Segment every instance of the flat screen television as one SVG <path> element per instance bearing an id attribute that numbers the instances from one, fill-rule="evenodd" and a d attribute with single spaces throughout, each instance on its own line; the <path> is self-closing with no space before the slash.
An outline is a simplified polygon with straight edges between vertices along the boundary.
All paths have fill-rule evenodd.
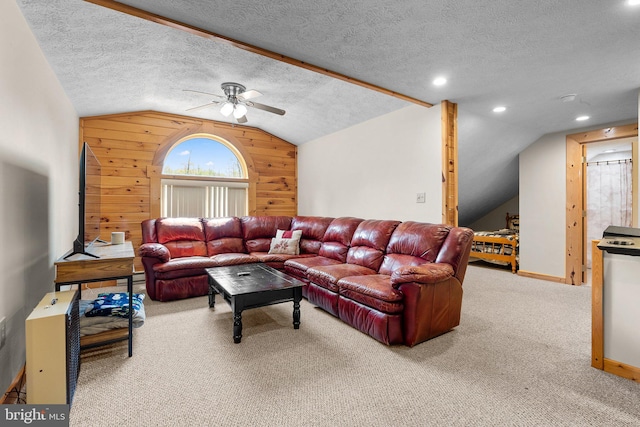
<path id="1" fill-rule="evenodd" d="M 100 241 L 100 214 L 101 192 L 101 166 L 97 158 L 92 151 L 88 144 L 84 142 L 80 157 L 79 166 L 79 186 L 78 235 L 73 244 L 73 248 L 72 252 L 65 256 L 65 259 L 75 254 L 82 254 L 98 258 L 98 256 L 88 251 L 89 246 L 96 241 Z"/>

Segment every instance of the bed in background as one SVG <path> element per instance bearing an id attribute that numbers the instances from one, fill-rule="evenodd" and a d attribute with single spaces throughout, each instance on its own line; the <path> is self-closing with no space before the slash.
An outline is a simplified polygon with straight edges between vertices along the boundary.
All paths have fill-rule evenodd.
<path id="1" fill-rule="evenodd" d="M 475 231 L 474 238 L 471 250 L 470 257 L 482 260 L 488 262 L 505 266 L 510 264 L 513 273 L 516 273 L 518 266 L 519 223 L 519 214 L 511 215 L 507 212 L 506 217 L 506 228 L 494 231 Z"/>

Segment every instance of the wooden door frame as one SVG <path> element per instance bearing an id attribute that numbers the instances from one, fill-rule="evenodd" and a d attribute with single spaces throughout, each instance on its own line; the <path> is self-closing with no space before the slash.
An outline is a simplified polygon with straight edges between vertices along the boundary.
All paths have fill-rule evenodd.
<path id="1" fill-rule="evenodd" d="M 567 163 L 566 174 L 567 178 L 566 199 L 566 224 L 567 228 L 566 241 L 566 272 L 565 283 L 573 285 L 581 285 L 584 281 L 583 262 L 585 258 L 586 248 L 584 240 L 584 224 L 586 208 L 586 191 L 585 178 L 586 167 L 585 156 L 586 144 L 596 142 L 607 141 L 638 136 L 638 122 L 627 125 L 609 127 L 591 131 L 572 134 L 566 136 L 566 149 Z M 636 218 L 637 203 L 635 198 L 633 204 L 634 218 Z M 634 198 L 638 192 L 634 186 Z M 634 177 L 634 185 L 635 187 L 637 182 Z M 638 173 L 634 171 L 635 178 Z"/>

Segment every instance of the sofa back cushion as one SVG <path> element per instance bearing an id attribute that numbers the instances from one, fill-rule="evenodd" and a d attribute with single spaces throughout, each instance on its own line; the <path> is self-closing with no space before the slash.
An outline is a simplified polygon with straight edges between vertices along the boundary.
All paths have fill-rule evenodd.
<path id="1" fill-rule="evenodd" d="M 333 218 L 325 217 L 295 216 L 291 222 L 291 231 L 301 230 L 302 234 L 299 244 L 300 248 L 299 254 L 318 254 L 326 231 Z"/>
<path id="2" fill-rule="evenodd" d="M 161 218 L 156 220 L 156 232 L 158 243 L 165 245 L 168 249 L 172 258 L 192 256 L 206 256 L 207 254 L 203 224 L 200 218 Z"/>
<path id="3" fill-rule="evenodd" d="M 143 220 L 141 224 L 142 232 L 142 243 L 158 243 L 157 235 L 156 230 L 156 218 L 151 219 Z"/>
<path id="4" fill-rule="evenodd" d="M 419 223 L 419 222 L 408 221 L 400 224 L 393 233 L 386 248 L 386 253 L 379 271 L 380 274 L 390 274 L 396 269 L 401 266 L 412 265 L 418 265 L 426 263 L 435 262 L 446 239 L 452 227 L 442 224 Z"/>
<path id="5" fill-rule="evenodd" d="M 363 220 L 362 218 L 346 217 L 341 217 L 333 220 L 329 225 L 323 237 L 321 246 L 319 250 L 318 255 L 340 261 L 342 263 L 346 263 L 347 254 L 353 235 L 358 226 Z"/>
<path id="6" fill-rule="evenodd" d="M 473 241 L 474 233 L 471 229 L 464 227 L 455 227 L 450 230 L 435 261 L 436 263 L 445 263 L 449 264 L 453 267 L 455 276 L 462 284 L 466 272 L 470 251 Z"/>
<path id="7" fill-rule="evenodd" d="M 364 220 L 358 226 L 353 236 L 350 247 L 347 254 L 347 263 L 354 264 L 369 268 L 377 271 L 381 266 L 386 248 L 393 233 L 400 222 L 391 220 Z"/>
<path id="8" fill-rule="evenodd" d="M 227 218 L 217 218 L 203 219 L 206 243 L 207 255 L 212 256 L 224 253 L 246 253 L 243 241 L 242 225 L 240 219 L 236 217 L 229 217 Z"/>
<path id="9" fill-rule="evenodd" d="M 246 216 L 241 218 L 243 237 L 246 249 L 249 253 L 254 252 L 268 252 L 271 244 L 271 239 L 275 237 L 278 229 L 285 230 L 290 230 L 291 222 L 291 217 L 285 216 Z"/>

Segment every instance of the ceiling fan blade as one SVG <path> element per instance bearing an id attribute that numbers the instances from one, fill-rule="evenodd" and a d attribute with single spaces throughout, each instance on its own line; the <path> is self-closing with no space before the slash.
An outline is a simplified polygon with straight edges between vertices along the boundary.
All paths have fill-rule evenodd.
<path id="1" fill-rule="evenodd" d="M 246 123 L 248 121 L 246 117 L 246 115 L 244 115 L 242 116 L 238 118 L 237 117 L 237 122 L 241 124 L 244 123 Z"/>
<path id="2" fill-rule="evenodd" d="M 205 92 L 193 90 L 185 89 L 183 89 L 183 91 L 196 93 L 201 94 L 203 94 L 216 97 L 217 98 L 225 100 L 227 99 L 226 96 Z"/>
<path id="3" fill-rule="evenodd" d="M 246 102 L 247 106 L 259 109 L 276 114 L 280 115 L 284 115 L 286 113 L 285 110 L 284 110 L 270 106 L 267 105 L 254 102 Z"/>
<path id="4" fill-rule="evenodd" d="M 184 111 L 193 111 L 217 105 L 220 102 L 216 101 L 212 101 L 206 104 L 191 108 L 190 108 Z"/>
<path id="5" fill-rule="evenodd" d="M 240 100 L 245 101 L 262 95 L 262 93 L 256 90 L 247 90 L 237 95 L 237 98 Z"/>

